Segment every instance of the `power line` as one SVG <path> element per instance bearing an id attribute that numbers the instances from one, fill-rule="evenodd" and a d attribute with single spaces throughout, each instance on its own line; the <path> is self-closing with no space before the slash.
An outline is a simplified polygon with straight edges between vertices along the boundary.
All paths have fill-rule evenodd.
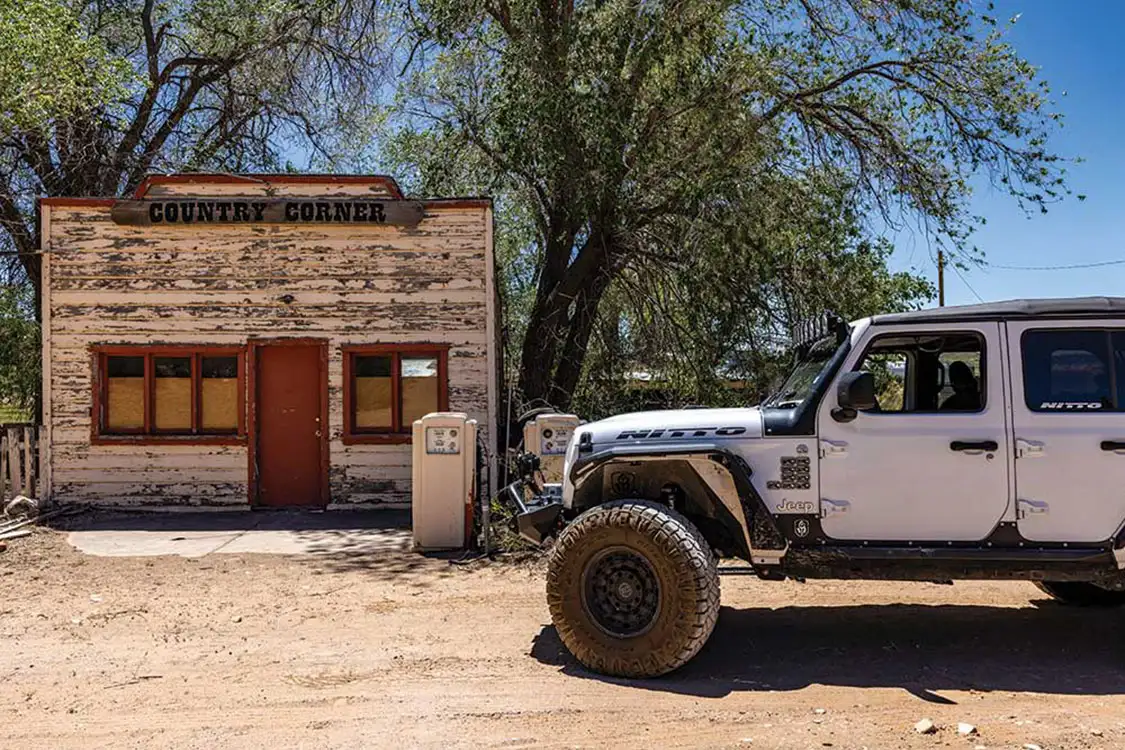
<path id="1" fill-rule="evenodd" d="M 984 303 L 983 299 L 969 283 L 959 268 L 955 265 L 952 266 L 957 275 L 969 290 L 976 298 L 979 302 Z"/>
<path id="2" fill-rule="evenodd" d="M 1022 266 L 1000 265 L 990 263 L 986 261 L 985 265 L 991 268 L 1002 270 L 1031 271 L 1051 271 L 1093 268 L 1125 264 L 1125 259 L 1118 259 L 1106 261 L 1076 264 L 1045 266 Z"/>

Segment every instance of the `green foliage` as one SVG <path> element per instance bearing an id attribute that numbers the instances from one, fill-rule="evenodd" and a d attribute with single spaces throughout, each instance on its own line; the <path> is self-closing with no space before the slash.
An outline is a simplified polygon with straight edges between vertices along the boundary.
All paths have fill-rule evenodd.
<path id="1" fill-rule="evenodd" d="M 888 273 L 880 230 L 917 221 L 930 241 L 964 262 L 976 257 L 969 238 L 977 220 L 967 212 L 970 180 L 980 173 L 1027 208 L 1043 210 L 1066 193 L 1062 163 L 1045 145 L 1060 116 L 1051 110 L 1047 87 L 1005 41 L 1005 29 L 969 4 L 947 0 L 688 0 L 537 3 L 530 0 L 414 0 L 403 17 L 409 29 L 396 116 L 390 119 L 391 164 L 416 174 L 415 189 L 484 188 L 498 197 L 499 238 L 514 232 L 504 284 L 511 340 L 521 342 L 513 363 L 523 400 L 567 408 L 576 391 L 591 412 L 618 408 L 621 399 L 605 396 L 634 369 L 658 376 L 669 401 L 747 399 L 720 383 L 750 377 L 751 396 L 777 362 L 780 337 L 794 316 L 830 306 L 848 315 L 915 306 L 933 291 L 917 276 Z"/>
<path id="2" fill-rule="evenodd" d="M 41 380 L 39 327 L 35 321 L 33 313 L 33 299 L 27 287 L 13 286 L 0 286 L 0 405 L 30 413 L 36 405 Z"/>
<path id="3" fill-rule="evenodd" d="M 689 223 L 687 236 L 666 238 L 668 245 L 684 243 L 690 250 L 674 263 L 635 264 L 623 272 L 603 304 L 602 317 L 593 337 L 586 367 L 588 377 L 575 396 L 583 415 L 609 414 L 623 409 L 696 404 L 753 405 L 777 386 L 779 377 L 791 366 L 787 346 L 792 321 L 825 309 L 851 320 L 875 313 L 908 309 L 933 296 L 933 287 L 924 279 L 907 272 L 893 273 L 886 267 L 892 248 L 885 242 L 868 237 L 835 197 L 823 194 L 824 186 L 802 186 L 774 178 L 780 192 L 773 194 L 760 182 L 753 195 L 714 207 L 703 221 Z M 642 388 L 629 373 L 645 372 L 652 380 Z"/>
<path id="4" fill-rule="evenodd" d="M 576 405 L 591 416 L 655 399 L 665 403 L 754 401 L 782 365 L 785 333 L 794 318 L 830 308 L 849 317 L 918 305 L 933 294 L 929 284 L 914 274 L 889 272 L 883 230 L 914 222 L 959 264 L 974 260 L 969 183 L 979 174 L 1030 210 L 1043 210 L 1066 194 L 1063 163 L 1045 144 L 1059 121 L 1047 86 L 1005 40 L 1006 25 L 958 0 L 561 0 L 402 0 L 390 4 L 349 0 L 130 0 L 0 0 L 0 250 L 18 250 L 20 278 L 38 281 L 32 197 L 39 195 L 111 195 L 129 191 L 148 171 L 289 169 L 293 145 L 311 152 L 309 166 L 334 169 L 343 154 L 359 152 L 370 127 L 382 127 L 381 155 L 414 193 L 494 195 L 509 371 L 525 404 Z M 394 108 L 387 116 L 372 107 L 378 95 L 394 93 Z M 388 29 L 401 32 L 401 47 L 386 50 Z M 391 62 L 401 74 L 392 84 L 383 74 Z M 643 372 L 645 388 L 629 385 Z"/>
<path id="5" fill-rule="evenodd" d="M 129 77 L 128 67 L 123 60 L 111 54 L 103 40 L 86 34 L 80 26 L 77 12 L 71 4 L 57 0 L 0 0 L 0 134 L 15 130 L 36 131 L 46 128 L 52 121 L 110 103 L 122 92 Z"/>
<path id="6" fill-rule="evenodd" d="M 153 171 L 266 171 L 283 169 L 286 155 L 302 149 L 309 157 L 303 168 L 333 169 L 335 156 L 354 150 L 358 132 L 367 133 L 374 93 L 381 84 L 384 25 L 376 21 L 382 4 L 361 0 L 90 0 L 80 3 L 39 0 L 0 0 L 10 19 L 6 27 L 0 13 L 0 30 L 16 36 L 47 19 L 35 45 L 6 46 L 0 35 L 0 97 L 9 95 L 2 76 L 16 76 L 15 98 L 37 95 L 58 107 L 31 106 L 28 112 L 0 107 L 0 250 L 19 250 L 17 265 L 7 264 L 8 278 L 36 284 L 39 276 L 34 227 L 35 196 L 111 196 L 128 193 Z"/>

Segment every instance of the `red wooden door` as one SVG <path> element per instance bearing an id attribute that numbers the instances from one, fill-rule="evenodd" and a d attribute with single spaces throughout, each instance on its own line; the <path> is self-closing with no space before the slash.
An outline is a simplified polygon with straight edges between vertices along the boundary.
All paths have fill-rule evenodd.
<path id="1" fill-rule="evenodd" d="M 320 343 L 281 343 L 255 345 L 253 445 L 251 471 L 256 480 L 256 505 L 272 507 L 295 506 L 321 506 L 327 504 L 326 427 L 327 382 L 326 377 L 326 349 Z"/>

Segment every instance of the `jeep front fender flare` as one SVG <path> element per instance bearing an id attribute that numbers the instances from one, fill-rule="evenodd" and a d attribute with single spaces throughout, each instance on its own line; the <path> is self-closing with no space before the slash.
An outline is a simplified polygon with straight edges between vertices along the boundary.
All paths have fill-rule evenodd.
<path id="1" fill-rule="evenodd" d="M 659 445 L 638 445 L 618 446 L 579 456 L 571 467 L 568 478 L 576 488 L 593 472 L 612 463 L 624 462 L 680 460 L 688 463 L 739 527 L 737 531 L 747 560 L 753 564 L 777 564 L 785 554 L 788 544 L 765 503 L 751 481 L 752 471 L 741 456 L 717 442 L 692 442 Z"/>

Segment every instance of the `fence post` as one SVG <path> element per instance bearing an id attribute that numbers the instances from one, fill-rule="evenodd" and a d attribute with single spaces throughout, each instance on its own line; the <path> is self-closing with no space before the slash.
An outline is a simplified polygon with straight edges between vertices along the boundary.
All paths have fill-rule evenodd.
<path id="1" fill-rule="evenodd" d="M 0 430 L 0 500 L 7 498 L 6 490 L 8 471 L 8 458 L 7 439 L 6 432 Z"/>
<path id="2" fill-rule="evenodd" d="M 48 470 L 46 463 L 47 459 L 43 449 L 46 439 L 47 434 L 45 425 L 39 425 L 35 428 L 36 434 L 36 463 L 38 483 L 38 497 L 42 503 L 46 502 L 49 497 L 48 478 L 47 480 Z"/>
<path id="3" fill-rule="evenodd" d="M 10 481 L 11 491 L 13 496 L 17 494 L 21 491 L 23 486 L 21 468 L 20 445 L 19 437 L 20 428 L 10 427 L 7 431 L 9 469 L 11 482 Z"/>
<path id="4" fill-rule="evenodd" d="M 34 445 L 34 432 L 32 427 L 29 425 L 22 428 L 24 439 L 24 495 L 31 498 L 37 497 L 35 491 L 37 476 L 33 459 Z"/>

